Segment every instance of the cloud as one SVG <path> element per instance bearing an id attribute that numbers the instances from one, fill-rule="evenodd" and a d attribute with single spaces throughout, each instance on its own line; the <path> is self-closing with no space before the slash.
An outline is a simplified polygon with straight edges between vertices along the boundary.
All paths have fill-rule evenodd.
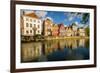
<path id="1" fill-rule="evenodd" d="M 34 13 L 34 11 L 25 11 L 25 15 L 26 14 Z"/>
<path id="2" fill-rule="evenodd" d="M 68 12 L 63 14 L 67 17 L 67 21 L 71 21 L 76 18 L 78 18 L 82 19 L 83 13 L 73 12 Z"/>
<path id="3" fill-rule="evenodd" d="M 74 18 L 75 17 L 71 16 L 67 19 L 70 21 L 72 21 Z"/>
<path id="4" fill-rule="evenodd" d="M 71 12 L 68 12 L 63 14 L 67 17 L 67 21 L 72 21 L 74 18 L 74 14 L 71 14 Z"/>
<path id="5" fill-rule="evenodd" d="M 41 18 L 45 18 L 47 14 L 47 12 L 45 11 L 35 11 L 36 15 Z"/>
<path id="6" fill-rule="evenodd" d="M 83 15 L 83 13 L 79 13 L 77 14 L 77 18 L 78 18 L 82 19 Z"/>
<path id="7" fill-rule="evenodd" d="M 76 20 L 75 24 L 78 25 L 79 24 Z"/>
<path id="8" fill-rule="evenodd" d="M 80 29 L 80 27 L 84 27 L 85 28 L 89 26 L 90 25 L 87 25 L 79 23 L 76 21 L 75 23 Z"/>
<path id="9" fill-rule="evenodd" d="M 53 23 L 53 19 L 51 17 L 47 17 L 44 19 L 48 19 L 52 21 Z"/>

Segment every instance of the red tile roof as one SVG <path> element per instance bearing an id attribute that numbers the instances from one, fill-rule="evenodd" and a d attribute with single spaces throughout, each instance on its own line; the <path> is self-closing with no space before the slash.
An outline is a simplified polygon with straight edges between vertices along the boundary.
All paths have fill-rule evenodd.
<path id="1" fill-rule="evenodd" d="M 28 16 L 34 18 L 38 18 L 38 16 L 34 13 L 28 13 L 30 14 L 25 14 L 25 16 Z"/>

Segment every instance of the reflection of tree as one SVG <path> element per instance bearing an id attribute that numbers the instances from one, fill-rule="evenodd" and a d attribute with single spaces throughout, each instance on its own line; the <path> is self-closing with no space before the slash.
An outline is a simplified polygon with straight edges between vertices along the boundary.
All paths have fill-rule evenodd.
<path id="1" fill-rule="evenodd" d="M 86 48 L 89 48 L 90 44 L 89 45 L 89 40 L 86 40 L 85 44 Z"/>

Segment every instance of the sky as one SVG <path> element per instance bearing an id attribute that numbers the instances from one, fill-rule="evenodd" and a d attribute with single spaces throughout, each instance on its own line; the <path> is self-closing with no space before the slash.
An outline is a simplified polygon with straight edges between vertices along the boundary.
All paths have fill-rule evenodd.
<path id="1" fill-rule="evenodd" d="M 47 11 L 33 10 L 23 10 L 27 13 L 29 13 L 34 12 L 39 18 L 44 19 L 48 17 L 51 18 L 54 24 L 58 24 L 62 23 L 66 26 L 68 26 L 72 24 L 73 23 L 75 23 L 79 25 L 80 26 L 85 24 L 81 24 L 83 23 L 81 21 L 84 13 L 79 13 L 78 15 L 78 12 L 68 12 L 54 11 Z M 89 25 L 90 22 L 89 21 L 84 25 Z M 89 18 L 90 20 L 90 17 Z"/>

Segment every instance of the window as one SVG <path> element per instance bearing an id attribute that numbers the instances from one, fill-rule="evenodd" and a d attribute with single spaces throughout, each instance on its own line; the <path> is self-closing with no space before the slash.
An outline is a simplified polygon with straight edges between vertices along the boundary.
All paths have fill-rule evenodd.
<path id="1" fill-rule="evenodd" d="M 38 22 L 39 23 L 40 23 L 39 19 Z"/>
<path id="2" fill-rule="evenodd" d="M 26 31 L 27 35 L 29 32 L 27 29 Z"/>
<path id="3" fill-rule="evenodd" d="M 28 21 L 28 18 L 26 18 L 26 21 Z"/>
<path id="4" fill-rule="evenodd" d="M 39 33 L 40 33 L 39 29 L 38 32 Z"/>
<path id="5" fill-rule="evenodd" d="M 36 24 L 34 24 L 34 27 L 36 27 Z"/>
<path id="6" fill-rule="evenodd" d="M 36 20 L 33 21 L 36 22 Z"/>
<path id="7" fill-rule="evenodd" d="M 32 27 L 32 24 L 30 24 L 30 27 Z"/>
<path id="8" fill-rule="evenodd" d="M 26 23 L 26 27 L 28 27 L 28 23 Z"/>
<path id="9" fill-rule="evenodd" d="M 32 19 L 29 20 L 32 22 Z"/>
<path id="10" fill-rule="evenodd" d="M 38 27 L 39 28 L 40 28 L 39 24 Z"/>
<path id="11" fill-rule="evenodd" d="M 30 30 L 30 33 L 32 33 L 32 30 Z"/>

